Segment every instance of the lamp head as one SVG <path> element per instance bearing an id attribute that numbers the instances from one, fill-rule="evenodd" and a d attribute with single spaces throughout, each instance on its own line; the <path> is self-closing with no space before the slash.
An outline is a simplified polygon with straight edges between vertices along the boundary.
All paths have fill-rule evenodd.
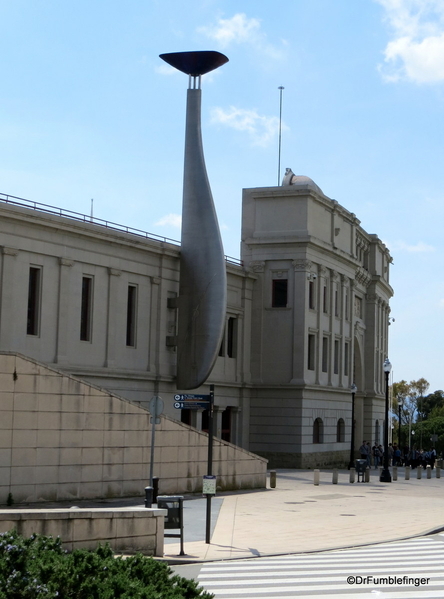
<path id="1" fill-rule="evenodd" d="M 384 362 L 383 367 L 384 372 L 386 373 L 390 373 L 392 366 L 388 358 L 389 357 L 387 357 Z"/>
<path id="2" fill-rule="evenodd" d="M 354 394 L 357 392 L 357 387 L 355 383 L 353 383 L 350 388 L 351 393 Z"/>

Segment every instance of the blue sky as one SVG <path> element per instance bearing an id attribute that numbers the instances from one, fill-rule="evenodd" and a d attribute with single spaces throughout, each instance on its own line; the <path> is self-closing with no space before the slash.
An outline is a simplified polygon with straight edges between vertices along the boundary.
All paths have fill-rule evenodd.
<path id="1" fill-rule="evenodd" d="M 279 86 L 284 86 L 281 178 L 286 166 L 296 173 L 310 176 L 322 190 L 358 216 L 364 229 L 379 236 L 390 248 L 393 258 L 391 281 L 394 288 L 390 348 L 394 380 L 428 378 L 432 390 L 444 388 L 442 350 L 444 331 L 443 223 L 444 217 L 444 2 L 440 0 L 188 0 L 129 0 L 125 3 L 110 0 L 13 0 L 0 0 L 2 43 L 0 113 L 0 192 L 89 214 L 92 197 L 95 216 L 177 239 L 180 235 L 185 106 L 187 78 L 158 59 L 160 53 L 191 50 L 219 50 L 227 55 L 231 62 L 203 78 L 203 133 L 206 161 L 227 255 L 239 257 L 241 188 L 277 185 Z"/>

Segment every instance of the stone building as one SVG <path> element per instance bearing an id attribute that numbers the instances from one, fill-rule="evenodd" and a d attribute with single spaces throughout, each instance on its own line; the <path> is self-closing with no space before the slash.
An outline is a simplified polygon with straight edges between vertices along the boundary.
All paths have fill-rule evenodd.
<path id="1" fill-rule="evenodd" d="M 356 441 L 383 442 L 381 433 L 384 416 L 384 375 L 382 369 L 388 346 L 389 300 L 393 293 L 389 283 L 390 254 L 376 235 L 370 235 L 363 230 L 357 217 L 334 200 L 329 199 L 310 178 L 294 175 L 289 169 L 281 187 L 243 190 L 242 257 L 244 265 L 256 275 L 252 308 L 250 410 L 249 446 L 252 451 L 268 458 L 272 465 L 295 467 L 346 463 L 350 445 L 351 419 L 351 385 L 354 381 L 358 388 L 355 407 Z"/>
<path id="2" fill-rule="evenodd" d="M 350 383 L 356 382 L 356 439 L 380 440 L 384 398 L 382 364 L 387 352 L 389 302 L 392 292 L 389 282 L 390 254 L 378 237 L 364 232 L 356 216 L 323 194 L 313 180 L 288 173 L 282 186 L 244 190 L 243 201 L 241 261 L 227 260 L 228 294 L 225 335 L 209 383 L 215 384 L 216 436 L 270 459 L 269 465 L 295 467 L 346 463 L 350 446 L 351 416 Z M 176 340 L 180 245 L 176 242 L 96 219 L 0 194 L 1 289 L 0 294 L 0 351 L 17 352 L 146 407 L 153 395 L 163 396 L 166 415 L 205 431 L 206 413 L 175 410 Z M 207 383 L 194 393 L 209 392 Z"/>

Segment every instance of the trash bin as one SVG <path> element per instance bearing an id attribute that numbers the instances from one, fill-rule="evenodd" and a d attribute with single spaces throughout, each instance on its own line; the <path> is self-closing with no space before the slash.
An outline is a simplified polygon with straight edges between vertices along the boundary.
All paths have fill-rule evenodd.
<path id="1" fill-rule="evenodd" d="M 180 533 L 165 533 L 164 537 L 171 537 L 180 538 L 180 555 L 184 555 L 183 544 L 183 496 L 157 496 L 157 507 L 160 509 L 167 509 L 167 516 L 165 517 L 164 526 L 165 529 L 179 529 Z"/>
<path id="2" fill-rule="evenodd" d="M 358 478 L 357 482 L 364 482 L 364 479 L 365 471 L 367 467 L 367 460 L 363 459 L 357 459 L 355 462 L 355 467 Z M 360 479 L 361 476 L 361 481 Z"/>

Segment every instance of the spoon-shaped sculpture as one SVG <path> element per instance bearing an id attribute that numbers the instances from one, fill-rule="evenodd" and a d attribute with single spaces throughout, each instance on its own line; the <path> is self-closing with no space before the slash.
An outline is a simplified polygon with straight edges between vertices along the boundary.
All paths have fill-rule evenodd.
<path id="1" fill-rule="evenodd" d="M 228 62 L 228 58 L 216 51 L 164 54 L 160 55 L 167 63 L 190 76 L 190 84 L 187 95 L 185 150 L 179 296 L 178 305 L 177 388 L 185 390 L 197 388 L 207 380 L 217 358 L 224 331 L 226 315 L 226 268 L 223 247 L 218 222 L 204 160 L 201 130 L 201 99 L 200 76 Z"/>

